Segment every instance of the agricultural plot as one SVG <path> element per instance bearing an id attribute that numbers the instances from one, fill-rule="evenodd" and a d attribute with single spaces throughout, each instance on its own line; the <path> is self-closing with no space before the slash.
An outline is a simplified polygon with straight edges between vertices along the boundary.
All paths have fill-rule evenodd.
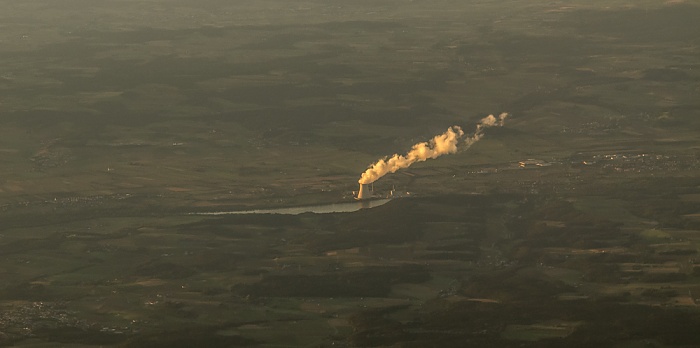
<path id="1" fill-rule="evenodd" d="M 694 346 L 699 345 L 700 249 L 700 115 L 699 6 L 689 1 L 570 1 L 566 2 L 470 1 L 254 1 L 123 1 L 113 5 L 73 0 L 60 2 L 28 1 L 0 5 L 0 324 L 0 346 L 231 347 L 329 346 L 482 347 Z M 503 127 L 492 127 L 469 149 L 413 165 L 374 182 L 374 195 L 395 197 L 382 206 L 343 213 L 205 215 L 214 212 L 260 210 L 352 202 L 360 174 L 376 159 L 402 153 L 457 124 L 469 134 L 484 115 L 510 113 Z"/>

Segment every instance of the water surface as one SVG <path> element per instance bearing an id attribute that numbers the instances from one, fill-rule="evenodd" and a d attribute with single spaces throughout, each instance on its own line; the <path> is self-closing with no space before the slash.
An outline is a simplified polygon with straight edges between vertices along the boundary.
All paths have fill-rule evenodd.
<path id="1" fill-rule="evenodd" d="M 378 199 L 380 200 L 357 201 L 342 203 L 295 207 L 291 207 L 272 209 L 247 210 L 243 211 L 228 211 L 218 212 L 194 213 L 198 215 L 220 215 L 243 214 L 279 214 L 296 215 L 304 213 L 318 213 L 316 214 L 332 213 L 353 212 L 358 210 L 376 207 L 387 203 L 391 199 Z"/>

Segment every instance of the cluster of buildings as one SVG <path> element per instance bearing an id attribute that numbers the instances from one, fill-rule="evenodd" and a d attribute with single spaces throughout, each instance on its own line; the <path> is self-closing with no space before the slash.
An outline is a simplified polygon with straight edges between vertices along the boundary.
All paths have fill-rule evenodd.
<path id="1" fill-rule="evenodd" d="M 584 156 L 579 155 L 574 157 L 573 164 L 595 167 L 616 172 L 629 172 L 680 171 L 700 168 L 700 161 L 697 157 L 685 156 L 652 154 L 648 153 L 614 153 L 610 154 L 599 154 Z"/>

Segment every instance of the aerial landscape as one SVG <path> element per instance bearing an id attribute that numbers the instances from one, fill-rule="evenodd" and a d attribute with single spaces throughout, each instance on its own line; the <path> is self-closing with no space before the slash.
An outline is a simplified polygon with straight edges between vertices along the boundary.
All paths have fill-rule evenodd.
<path id="1" fill-rule="evenodd" d="M 415 0 L 235 0 L 5 1 L 0 7 L 0 347 L 700 347 L 700 79 L 700 4 L 690 0 L 603 1 Z"/>

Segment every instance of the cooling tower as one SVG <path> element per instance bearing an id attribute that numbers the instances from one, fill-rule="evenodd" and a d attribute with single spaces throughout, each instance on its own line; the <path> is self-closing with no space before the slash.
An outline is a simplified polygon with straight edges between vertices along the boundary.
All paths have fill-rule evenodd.
<path id="1" fill-rule="evenodd" d="M 370 198 L 371 194 L 370 195 L 368 188 L 367 190 L 367 185 L 363 184 L 360 184 L 360 187 L 357 195 L 357 199 L 360 200 L 368 198 Z"/>

